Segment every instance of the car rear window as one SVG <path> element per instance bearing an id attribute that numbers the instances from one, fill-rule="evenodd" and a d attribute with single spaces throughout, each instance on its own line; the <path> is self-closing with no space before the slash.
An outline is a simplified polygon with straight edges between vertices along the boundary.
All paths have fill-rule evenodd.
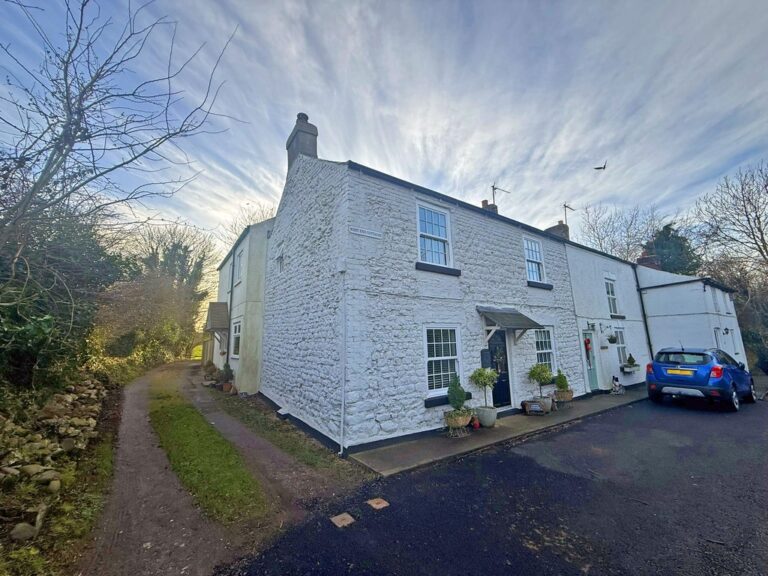
<path id="1" fill-rule="evenodd" d="M 656 361 L 665 364 L 701 365 L 705 365 L 711 362 L 711 359 L 709 355 L 701 353 L 675 352 L 661 352 L 656 355 Z"/>

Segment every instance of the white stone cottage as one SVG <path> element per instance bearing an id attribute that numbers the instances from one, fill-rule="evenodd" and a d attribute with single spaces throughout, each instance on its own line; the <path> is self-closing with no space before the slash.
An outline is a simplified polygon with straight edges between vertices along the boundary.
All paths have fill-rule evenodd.
<path id="1" fill-rule="evenodd" d="M 221 367 L 228 360 L 235 373 L 238 391 L 260 394 L 343 449 L 441 428 L 447 403 L 446 391 L 451 375 L 458 375 L 471 396 L 469 405 L 482 405 L 482 393 L 469 384 L 468 375 L 480 365 L 494 366 L 501 374 L 492 401 L 503 410 L 515 411 L 538 391 L 525 377 L 530 366 L 541 361 L 566 374 L 577 396 L 610 388 L 613 375 L 628 385 L 642 382 L 654 339 L 653 329 L 664 330 L 661 311 L 648 323 L 648 310 L 668 287 L 654 287 L 656 270 L 640 274 L 646 269 L 571 242 L 563 225 L 543 231 L 498 214 L 494 205 L 475 206 L 350 161 L 334 162 L 317 158 L 317 130 L 301 113 L 288 140 L 288 175 L 276 217 L 246 229 L 221 264 L 217 312 L 208 322 L 214 339 L 210 357 Z M 228 329 L 212 325 L 225 305 L 230 317 Z M 642 368 L 635 372 L 625 366 L 630 352 Z M 705 280 L 681 277 L 692 285 Z"/>

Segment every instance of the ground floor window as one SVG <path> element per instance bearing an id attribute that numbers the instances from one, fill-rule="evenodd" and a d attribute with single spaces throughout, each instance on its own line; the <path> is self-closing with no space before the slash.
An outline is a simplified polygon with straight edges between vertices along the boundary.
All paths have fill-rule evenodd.
<path id="1" fill-rule="evenodd" d="M 628 361 L 628 357 L 626 347 L 625 338 L 625 334 L 623 329 L 616 329 L 615 333 L 617 340 L 617 352 L 619 360 L 620 365 L 625 365 Z"/>
<path id="2" fill-rule="evenodd" d="M 458 375 L 458 346 L 456 328 L 426 328 L 427 365 L 427 377 L 428 389 L 430 393 L 447 389 L 452 378 Z"/>
<path id="3" fill-rule="evenodd" d="M 232 348 L 231 357 L 239 357 L 240 352 L 241 330 L 241 321 L 234 321 L 232 328 Z"/>
<path id="4" fill-rule="evenodd" d="M 548 366 L 550 370 L 554 372 L 555 368 L 552 331 L 548 328 L 544 328 L 535 330 L 536 363 Z"/>

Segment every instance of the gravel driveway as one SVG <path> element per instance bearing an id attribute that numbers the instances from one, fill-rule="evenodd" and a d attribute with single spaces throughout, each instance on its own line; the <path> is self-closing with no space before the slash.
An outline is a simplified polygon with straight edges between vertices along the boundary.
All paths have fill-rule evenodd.
<path id="1" fill-rule="evenodd" d="M 588 419 L 561 431 L 518 445 L 504 445 L 452 461 L 370 484 L 289 532 L 264 553 L 222 570 L 220 574 L 498 574 L 535 575 L 596 574 L 759 575 L 768 573 L 768 402 L 743 406 L 741 413 L 728 413 L 696 403 L 655 405 L 643 402 Z M 347 510 L 358 520 L 347 528 L 337 529 L 327 517 Z M 376 512 L 363 503 L 366 499 L 381 496 L 390 502 L 391 506 Z"/>

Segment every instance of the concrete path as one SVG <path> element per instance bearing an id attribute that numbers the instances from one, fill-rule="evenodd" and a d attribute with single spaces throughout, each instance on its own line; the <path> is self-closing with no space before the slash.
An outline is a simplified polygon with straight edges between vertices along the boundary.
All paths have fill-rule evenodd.
<path id="1" fill-rule="evenodd" d="M 448 458 L 460 455 L 502 442 L 527 436 L 579 420 L 585 417 L 639 401 L 647 398 L 645 386 L 636 386 L 627 390 L 624 395 L 601 394 L 582 400 L 575 400 L 570 406 L 544 416 L 528 416 L 520 414 L 499 418 L 495 428 L 474 430 L 465 438 L 455 439 L 446 438 L 444 434 L 436 434 L 359 452 L 351 455 L 353 459 L 384 476 L 388 476 Z"/>
<path id="2" fill-rule="evenodd" d="M 151 427 L 148 415 L 148 388 L 151 374 L 160 371 L 172 371 L 176 377 L 182 378 L 184 365 L 165 365 L 125 386 L 112 489 L 94 535 L 94 541 L 80 566 L 79 574 L 86 576 L 139 576 L 164 575 L 207 576 L 218 563 L 232 560 L 239 543 L 234 543 L 224 529 L 204 516 L 173 472 L 164 451 L 158 445 L 158 440 Z"/>

